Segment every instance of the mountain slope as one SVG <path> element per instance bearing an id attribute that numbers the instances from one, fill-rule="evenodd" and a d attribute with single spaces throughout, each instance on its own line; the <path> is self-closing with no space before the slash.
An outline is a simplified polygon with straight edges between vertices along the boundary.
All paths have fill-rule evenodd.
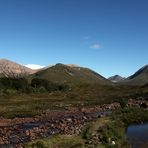
<path id="1" fill-rule="evenodd" d="M 106 84 L 110 84 L 111 82 L 103 77 L 97 73 L 87 68 L 85 68 L 73 65 L 68 65 L 60 64 L 60 63 L 46 69 L 40 71 L 32 75 L 33 78 L 36 77 L 44 78 L 49 80 L 50 81 L 58 83 L 70 83 L 74 84 L 89 83 L 93 83 Z"/>
<path id="2" fill-rule="evenodd" d="M 34 73 L 35 71 L 22 65 L 16 63 L 8 60 L 6 59 L 0 59 L 0 77 L 21 77 Z"/>
<path id="3" fill-rule="evenodd" d="M 108 78 L 108 80 L 110 80 L 112 82 L 116 83 L 124 80 L 125 78 L 118 75 L 114 75 L 114 76 Z"/>
<path id="4" fill-rule="evenodd" d="M 134 85 L 144 85 L 148 83 L 148 65 L 147 65 L 143 67 L 136 72 L 132 75 L 123 81 L 123 84 Z"/>

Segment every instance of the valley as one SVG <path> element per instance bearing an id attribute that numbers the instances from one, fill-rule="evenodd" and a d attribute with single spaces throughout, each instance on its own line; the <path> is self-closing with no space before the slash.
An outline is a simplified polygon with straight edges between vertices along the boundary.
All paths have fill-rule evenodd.
<path id="1" fill-rule="evenodd" d="M 148 148 L 148 49 L 148 0 L 0 0 L 0 148 Z"/>
<path id="2" fill-rule="evenodd" d="M 15 147 L 19 148 L 26 147 L 34 147 L 53 148 L 57 145 L 53 142 L 56 138 L 60 141 L 63 137 L 64 140 L 60 142 L 70 148 L 69 141 L 74 140 L 74 146 L 74 147 L 85 148 L 90 147 L 95 145 L 105 147 L 128 147 L 129 145 L 124 137 L 124 131 L 130 124 L 148 121 L 147 111 L 148 105 L 148 89 L 147 66 L 146 66 L 139 70 L 133 75 L 127 78 L 123 78 L 117 75 L 108 79 L 88 68 L 80 67 L 77 65 L 67 65 L 59 63 L 45 68 L 34 71 L 14 62 L 2 59 L 4 60 L 0 60 L 0 109 L 0 146 Z M 120 135 L 116 129 L 120 129 L 122 131 Z M 85 129 L 90 126 L 91 131 Z M 56 148 L 63 148 L 60 144 Z M 133 114 L 137 114 L 137 116 L 133 116 Z M 115 125 L 111 123 L 115 121 Z"/>

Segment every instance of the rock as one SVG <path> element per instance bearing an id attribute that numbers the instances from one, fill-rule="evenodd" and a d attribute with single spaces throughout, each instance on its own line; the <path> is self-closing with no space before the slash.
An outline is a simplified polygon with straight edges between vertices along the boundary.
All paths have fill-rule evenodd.
<path id="1" fill-rule="evenodd" d="M 112 145 L 115 145 L 116 144 L 115 141 L 112 141 Z"/>
<path id="2" fill-rule="evenodd" d="M 72 119 L 70 118 L 68 118 L 67 121 L 72 122 Z"/>

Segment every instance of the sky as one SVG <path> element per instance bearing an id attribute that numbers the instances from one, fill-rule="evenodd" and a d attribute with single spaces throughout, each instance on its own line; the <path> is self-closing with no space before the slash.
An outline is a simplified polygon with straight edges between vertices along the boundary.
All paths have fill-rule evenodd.
<path id="1" fill-rule="evenodd" d="M 148 0 L 0 0 L 0 58 L 5 58 L 21 64 L 32 66 L 45 66 L 57 63 L 71 64 L 75 64 L 92 69 L 105 77 L 108 77 L 117 74 L 126 77 L 132 74 L 140 68 L 148 63 Z"/>

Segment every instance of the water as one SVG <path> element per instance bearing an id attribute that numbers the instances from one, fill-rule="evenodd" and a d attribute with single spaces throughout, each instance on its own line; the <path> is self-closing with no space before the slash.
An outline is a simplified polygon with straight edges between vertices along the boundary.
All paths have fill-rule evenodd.
<path id="1" fill-rule="evenodd" d="M 24 131 L 31 129 L 35 127 L 38 127 L 42 124 L 36 123 L 24 123 L 22 126 L 23 130 L 26 130 Z"/>
<path id="2" fill-rule="evenodd" d="M 132 147 L 133 148 L 148 148 L 148 123 L 143 124 L 133 125 L 132 125 L 127 128 L 126 136 L 127 140 L 127 141 Z"/>

